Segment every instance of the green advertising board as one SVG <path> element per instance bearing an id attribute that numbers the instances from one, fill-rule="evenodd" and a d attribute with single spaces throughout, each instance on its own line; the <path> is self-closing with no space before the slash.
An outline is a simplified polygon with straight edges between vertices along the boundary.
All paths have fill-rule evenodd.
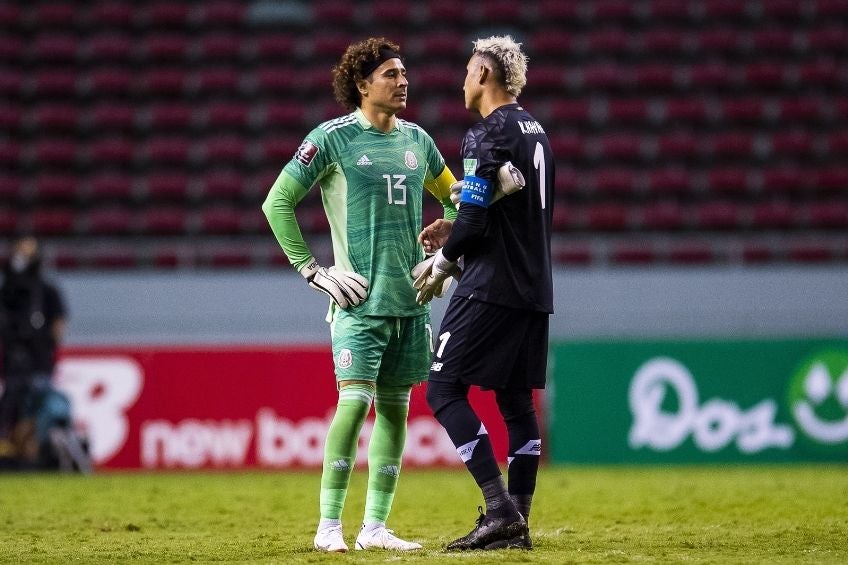
<path id="1" fill-rule="evenodd" d="M 791 340 L 681 341 L 605 341 L 553 343 L 551 354 L 547 418 L 549 454 L 553 463 L 680 463 L 729 462 L 848 461 L 848 340 L 799 339 Z"/>

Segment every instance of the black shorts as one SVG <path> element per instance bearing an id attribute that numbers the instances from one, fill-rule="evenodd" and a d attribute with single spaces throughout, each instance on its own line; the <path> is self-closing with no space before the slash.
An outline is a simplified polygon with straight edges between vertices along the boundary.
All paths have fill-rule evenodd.
<path id="1" fill-rule="evenodd" d="M 435 343 L 435 351 L 429 374 L 429 381 L 449 383 L 459 381 L 467 384 L 493 389 L 514 388 L 544 388 L 546 379 L 549 329 L 549 313 L 514 309 L 461 297 L 452 296 Z"/>

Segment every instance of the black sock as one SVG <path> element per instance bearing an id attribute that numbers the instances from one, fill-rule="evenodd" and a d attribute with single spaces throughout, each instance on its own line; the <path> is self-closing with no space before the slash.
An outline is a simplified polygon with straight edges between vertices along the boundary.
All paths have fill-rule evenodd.
<path id="1" fill-rule="evenodd" d="M 529 518 L 533 495 L 518 495 L 510 494 L 510 498 L 518 510 L 529 524 Z"/>
<path id="2" fill-rule="evenodd" d="M 496 392 L 496 397 L 507 428 L 509 439 L 508 468 L 508 491 L 513 502 L 522 515 L 528 520 L 533 496 L 535 490 L 541 451 L 540 431 L 532 398 L 532 391 L 528 389 L 520 390 L 500 390 Z"/>
<path id="3" fill-rule="evenodd" d="M 503 517 L 516 515 L 517 511 L 513 502 L 507 491 L 502 478 L 499 476 L 480 485 L 484 498 L 486 506 L 486 515 L 490 517 Z"/>

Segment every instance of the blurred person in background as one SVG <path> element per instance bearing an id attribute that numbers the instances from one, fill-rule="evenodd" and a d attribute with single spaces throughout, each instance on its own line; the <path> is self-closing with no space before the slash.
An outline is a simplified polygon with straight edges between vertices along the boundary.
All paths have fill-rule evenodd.
<path id="1" fill-rule="evenodd" d="M 553 290 L 550 252 L 555 162 L 547 136 L 539 122 L 516 101 L 526 82 L 527 57 L 510 35 L 475 40 L 463 87 L 466 108 L 478 112 L 483 119 L 467 131 L 462 144 L 464 175 L 457 221 L 436 220 L 419 235 L 426 252 L 437 251 L 429 270 L 416 279 L 420 302 L 430 300 L 463 257 L 463 273 L 442 322 L 428 382 L 427 400 L 483 494 L 486 508 L 469 534 L 447 544 L 447 550 L 532 548 L 527 522 L 535 489 L 541 451 L 541 435 L 533 401 L 533 389 L 545 388 L 547 366 L 549 318 L 553 311 Z M 485 427 L 467 400 L 471 385 L 493 391 L 508 432 L 508 486 L 504 482 Z M 507 181 L 500 173 L 509 162 L 521 172 L 523 189 L 494 201 Z"/>
<path id="2" fill-rule="evenodd" d="M 423 199 L 426 190 L 444 205 L 444 218 L 454 218 L 457 213 L 450 199 L 450 187 L 456 181 L 430 136 L 417 125 L 395 117 L 407 106 L 408 82 L 398 45 L 384 38 L 372 38 L 350 45 L 333 71 L 334 96 L 350 113 L 323 123 L 311 131 L 276 180 L 262 208 L 287 258 L 312 288 L 328 295 L 333 358 L 339 397 L 326 439 L 320 493 L 320 518 L 313 544 L 316 551 L 347 552 L 341 520 L 361 428 L 374 402 L 376 416 L 368 450 L 369 475 L 363 525 L 356 539 L 355 549 L 415 550 L 422 545 L 397 538 L 386 526 L 397 485 L 405 441 L 411 388 L 426 379 L 433 346 L 428 305 L 417 304 L 410 271 L 425 259 L 417 238 L 422 226 Z M 320 193 L 329 223 L 334 254 L 334 266 L 322 268 L 306 244 L 293 210 L 315 184 L 320 185 Z"/>
<path id="3" fill-rule="evenodd" d="M 8 458 L 17 458 L 21 467 L 29 469 L 38 465 L 41 452 L 41 443 L 37 427 L 38 413 L 45 399 L 50 394 L 57 349 L 62 342 L 65 327 L 66 309 L 61 295 L 57 288 L 45 279 L 41 272 L 41 257 L 39 243 L 34 237 L 25 236 L 13 241 L 10 258 L 4 268 L 2 286 L 0 290 L 0 326 L 2 330 L 2 362 L 3 392 L 0 402 L 0 454 Z"/>

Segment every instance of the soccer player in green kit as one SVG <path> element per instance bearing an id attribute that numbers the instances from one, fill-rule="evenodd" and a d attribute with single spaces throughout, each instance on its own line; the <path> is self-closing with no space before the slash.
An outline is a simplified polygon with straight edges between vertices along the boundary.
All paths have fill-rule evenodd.
<path id="1" fill-rule="evenodd" d="M 373 400 L 376 416 L 368 451 L 369 476 L 363 525 L 356 539 L 355 549 L 415 550 L 422 545 L 397 538 L 386 526 L 398 480 L 404 446 L 411 388 L 427 378 L 432 350 L 429 307 L 418 304 L 410 273 L 425 257 L 417 238 L 422 226 L 422 205 L 425 189 L 442 203 L 446 220 L 457 216 L 450 198 L 450 188 L 456 181 L 430 136 L 418 126 L 395 117 L 406 107 L 408 82 L 398 45 L 384 38 L 370 38 L 349 46 L 332 72 L 335 98 L 352 113 L 323 123 L 309 133 L 273 185 L 262 207 L 273 231 L 290 262 L 314 288 L 330 296 L 329 314 L 334 365 L 339 395 L 336 411 L 326 436 L 320 495 L 320 519 L 314 541 L 315 550 L 338 552 L 348 551 L 342 532 L 341 518 L 360 432 Z M 335 263 L 333 267 L 321 267 L 307 246 L 295 218 L 294 207 L 318 183 L 330 228 Z"/>

